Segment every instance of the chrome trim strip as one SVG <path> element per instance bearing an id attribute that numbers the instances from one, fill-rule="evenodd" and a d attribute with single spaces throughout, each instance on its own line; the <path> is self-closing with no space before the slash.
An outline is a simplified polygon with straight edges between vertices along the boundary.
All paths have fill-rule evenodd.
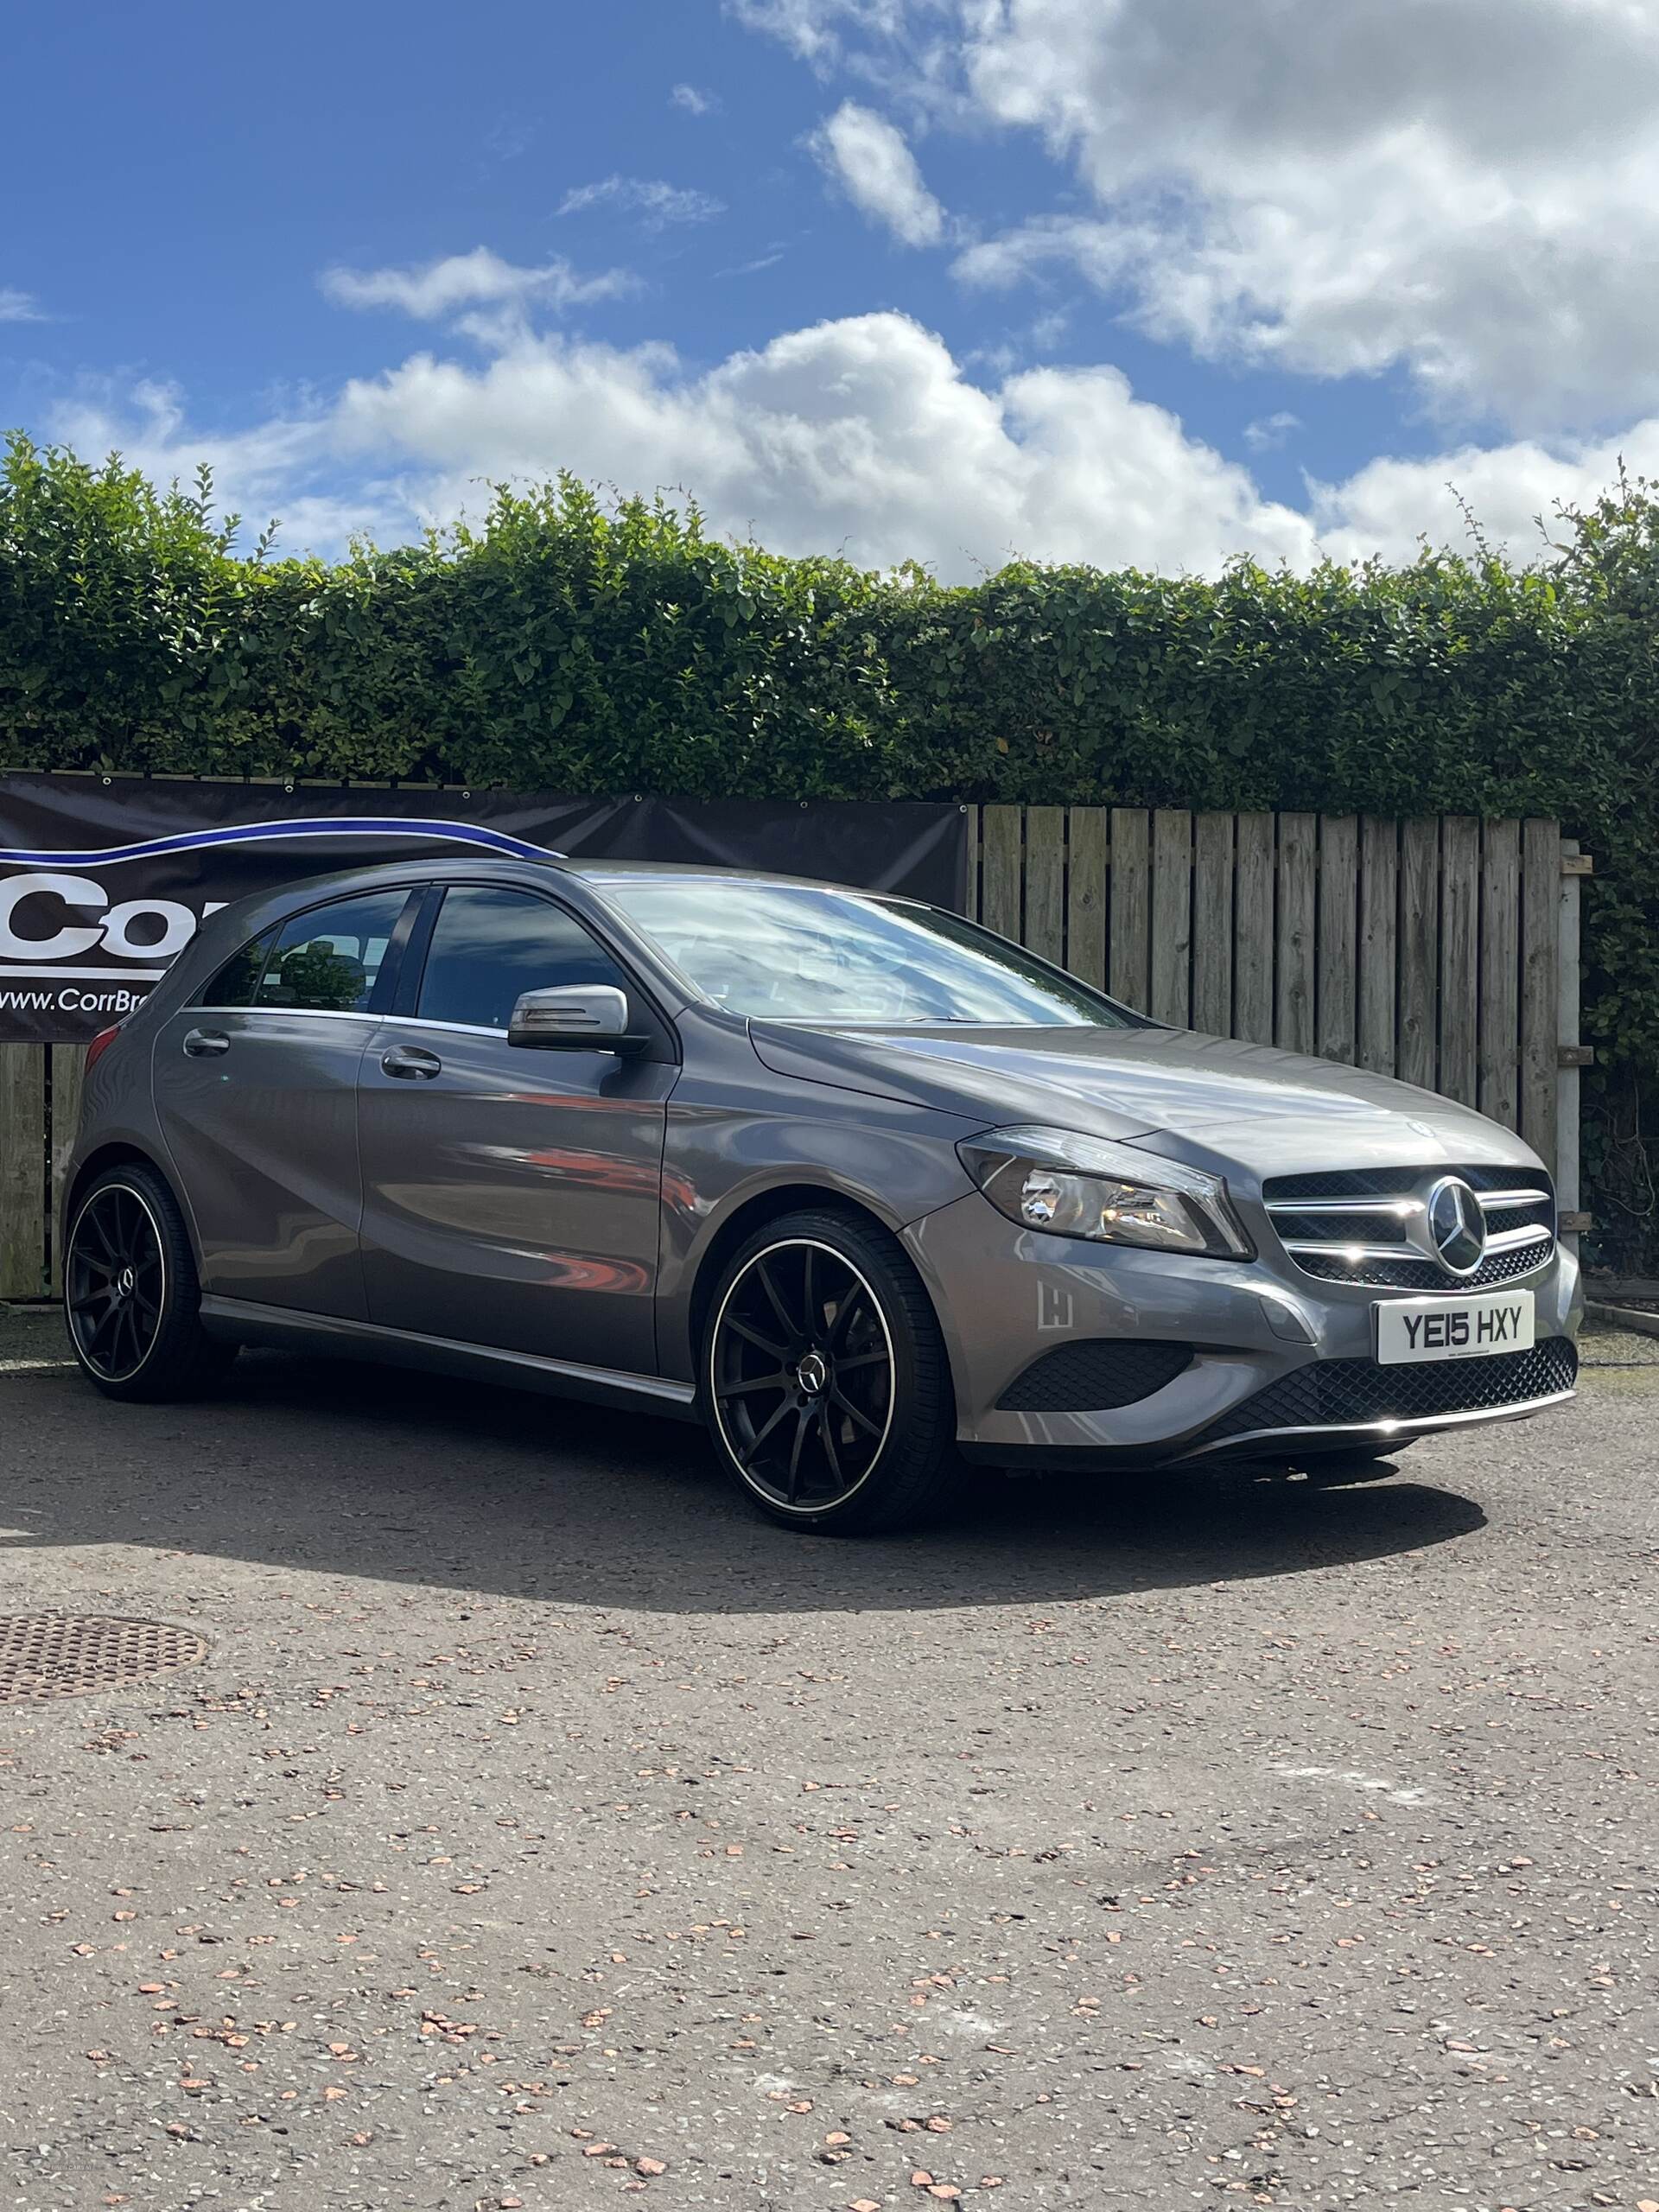
<path id="1" fill-rule="evenodd" d="M 1414 1198 L 1396 1196 L 1389 1198 L 1286 1200 L 1263 1202 L 1269 1216 L 1372 1214 L 1389 1214 L 1400 1218 L 1409 1218 L 1423 1212 L 1423 1200 Z M 1551 1195 L 1544 1190 L 1516 1188 L 1474 1193 L 1484 1211 L 1522 1205 L 1549 1204 Z"/>
<path id="2" fill-rule="evenodd" d="M 425 1347 L 590 1385 L 621 1390 L 681 1408 L 693 1405 L 696 1387 L 666 1378 L 613 1370 L 461 1340 L 453 1339 L 338 1317 L 287 1309 L 225 1296 L 204 1294 L 200 1301 L 201 1312 L 212 1318 L 233 1322 L 242 1318 L 300 1334 L 335 1336 L 371 1347 L 377 1343 L 393 1343 Z"/>
<path id="3" fill-rule="evenodd" d="M 440 1020 L 427 1018 L 387 1014 L 377 1018 L 382 1026 L 404 1027 L 506 1039 L 510 1033 L 506 1028 Z"/>
<path id="4" fill-rule="evenodd" d="M 1576 1387 L 1500 1408 L 1367 1423 L 1307 1425 L 1247 1431 L 1199 1446 L 1167 1464 L 1177 1465 L 1260 1439 L 1279 1440 L 1307 1437 L 1356 1437 L 1387 1440 L 1398 1436 L 1450 1427 L 1477 1425 L 1529 1417 L 1538 1412 L 1567 1402 L 1576 1395 Z"/>
<path id="5" fill-rule="evenodd" d="M 354 1020 L 372 1024 L 380 1018 L 362 1010 L 282 1007 L 271 1005 L 219 1006 L 197 1002 L 175 1012 L 226 1016 L 257 1014 L 262 1016 L 291 1019 Z"/>
<path id="6" fill-rule="evenodd" d="M 1402 1219 L 1423 1213 L 1424 1203 L 1421 1198 L 1398 1196 L 1387 1198 L 1264 1202 L 1268 1215 L 1389 1214 Z"/>
<path id="7" fill-rule="evenodd" d="M 1338 1239 L 1284 1239 L 1284 1249 L 1293 1255 L 1302 1253 L 1356 1262 L 1372 1259 L 1434 1264 L 1419 1248 L 1402 1240 L 1394 1244 L 1355 1244 Z M 1552 1243 L 1552 1231 L 1543 1224 L 1532 1224 L 1491 1232 L 1484 1249 L 1487 1255 Z M 1468 1289 L 1466 1279 L 1452 1287 Z"/>
<path id="8" fill-rule="evenodd" d="M 179 1011 L 202 1014 L 276 1016 L 291 1020 L 355 1020 L 379 1027 L 410 1027 L 505 1039 L 509 1033 L 505 1028 L 434 1020 L 423 1018 L 372 1014 L 361 1010 L 290 1007 L 264 1005 L 219 1007 L 195 1004 Z"/>

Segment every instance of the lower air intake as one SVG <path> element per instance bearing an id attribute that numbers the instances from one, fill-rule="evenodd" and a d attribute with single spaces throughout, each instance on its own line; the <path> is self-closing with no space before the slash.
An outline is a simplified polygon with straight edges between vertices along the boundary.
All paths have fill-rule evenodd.
<path id="1" fill-rule="evenodd" d="M 1568 1339 L 1548 1339 L 1524 1352 L 1420 1365 L 1384 1365 L 1365 1359 L 1315 1361 L 1281 1378 L 1223 1416 L 1199 1440 L 1205 1446 L 1257 1431 L 1337 1427 L 1496 1410 L 1571 1389 L 1577 1376 L 1578 1356 Z"/>
<path id="2" fill-rule="evenodd" d="M 999 1402 L 998 1410 L 1028 1413 L 1090 1412 L 1121 1408 L 1150 1396 L 1185 1370 L 1193 1357 L 1192 1346 L 1178 1343 L 1122 1339 L 1073 1341 L 1041 1355 L 1008 1387 Z"/>

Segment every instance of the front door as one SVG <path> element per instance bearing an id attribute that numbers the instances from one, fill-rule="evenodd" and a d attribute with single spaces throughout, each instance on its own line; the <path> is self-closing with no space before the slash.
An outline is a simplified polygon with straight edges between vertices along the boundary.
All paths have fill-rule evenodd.
<path id="1" fill-rule="evenodd" d="M 188 1007 L 173 1015 L 156 1034 L 152 1066 L 156 1109 L 197 1227 L 203 1288 L 211 1294 L 333 1316 L 367 1318 L 359 1245 L 361 1194 L 356 1128 L 358 1068 L 376 1023 L 370 1010 L 389 945 L 412 895 L 405 887 L 359 894 L 308 909 L 239 951 Z"/>
<path id="2" fill-rule="evenodd" d="M 636 1374 L 655 1372 L 654 1308 L 666 1101 L 678 1072 L 665 1032 L 654 1056 L 510 1046 L 506 1032 L 512 1005 L 524 991 L 563 984 L 616 983 L 640 1007 L 639 990 L 577 918 L 548 897 L 508 887 L 454 885 L 442 893 L 412 1014 L 377 1026 L 361 1061 L 359 1122 L 365 1197 L 363 1251 L 371 1319 L 397 1329 Z"/>

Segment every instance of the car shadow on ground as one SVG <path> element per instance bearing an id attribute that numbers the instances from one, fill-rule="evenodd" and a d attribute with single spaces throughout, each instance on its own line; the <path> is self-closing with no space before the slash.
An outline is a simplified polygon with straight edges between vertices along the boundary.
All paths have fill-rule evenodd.
<path id="1" fill-rule="evenodd" d="M 728 1485 L 699 1430 L 677 1423 L 372 1366 L 257 1352 L 245 1355 L 219 1395 L 193 1406 L 125 1407 L 104 1402 L 69 1367 L 42 1367 L 7 1388 L 10 1471 L 0 1476 L 0 1549 L 110 1544 L 529 1599 L 678 1612 L 872 1611 L 1058 1600 L 1309 1572 L 1418 1550 L 1467 1535 L 1484 1524 L 1479 1507 L 1452 1489 L 1408 1478 L 1326 1490 L 1237 1469 L 1128 1476 L 972 1477 L 943 1522 L 899 1536 L 852 1541 L 809 1536 L 764 1522 Z"/>

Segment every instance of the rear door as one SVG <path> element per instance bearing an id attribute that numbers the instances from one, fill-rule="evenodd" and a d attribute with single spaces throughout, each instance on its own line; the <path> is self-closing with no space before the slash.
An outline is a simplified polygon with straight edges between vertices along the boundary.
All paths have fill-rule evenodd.
<path id="1" fill-rule="evenodd" d="M 358 894 L 302 911 L 241 950 L 188 1007 L 174 1014 L 156 1033 L 152 1069 L 156 1111 L 197 1230 L 204 1289 L 216 1294 L 334 1317 L 367 1318 L 359 1240 L 362 1199 L 356 1128 L 358 1068 L 375 1026 L 376 993 L 391 988 L 397 948 L 413 921 L 421 893 L 403 886 Z"/>
<path id="2" fill-rule="evenodd" d="M 454 884 L 440 893 L 412 944 L 397 1015 L 375 1027 L 361 1062 L 359 1132 L 365 1190 L 363 1248 L 371 1319 L 390 1327 L 644 1375 L 656 1371 L 654 1310 L 666 1101 L 678 1074 L 674 1039 L 613 957 L 577 917 L 549 896 L 507 886 Z M 626 1058 L 598 1050 L 536 1049 L 508 1044 L 507 1024 L 516 998 L 531 988 L 599 982 L 626 989 L 636 1021 L 657 1039 L 648 1054 Z"/>

